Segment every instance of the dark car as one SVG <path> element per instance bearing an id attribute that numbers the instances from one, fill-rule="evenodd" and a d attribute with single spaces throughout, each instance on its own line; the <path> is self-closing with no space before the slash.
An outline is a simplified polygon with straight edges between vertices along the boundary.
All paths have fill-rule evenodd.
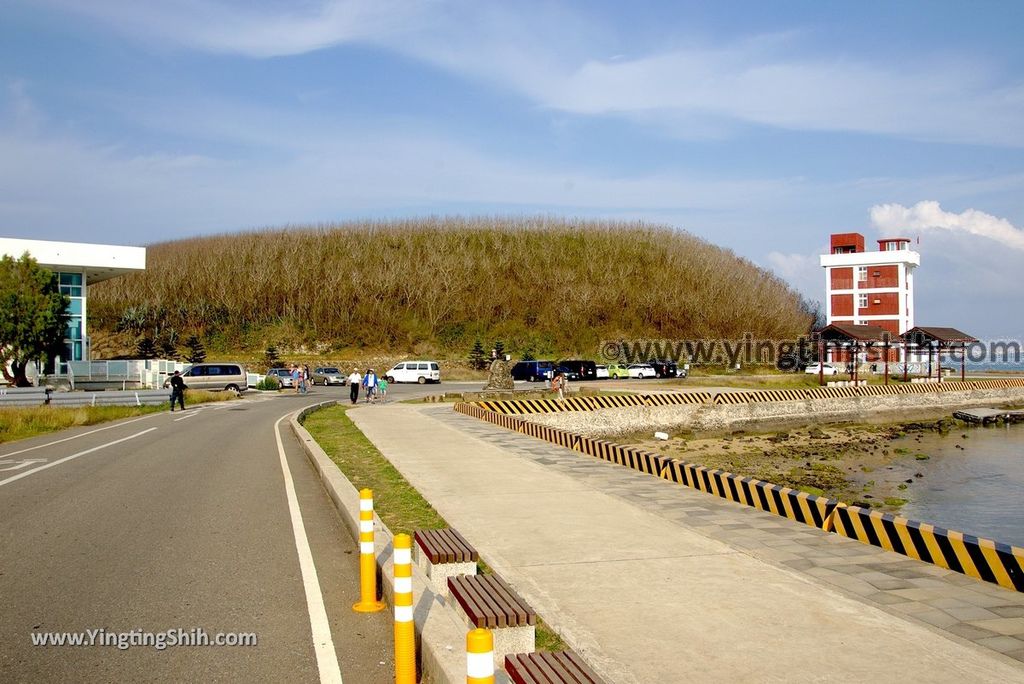
<path id="1" fill-rule="evenodd" d="M 581 377 L 577 371 L 567 366 L 558 365 L 554 369 L 554 375 L 560 373 L 570 381 L 577 381 L 581 379 Z"/>
<path id="2" fill-rule="evenodd" d="M 515 364 L 512 369 L 511 373 L 513 380 L 525 380 L 531 382 L 543 381 L 553 376 L 555 365 L 553 361 L 542 361 L 532 360 L 530 361 L 521 361 Z"/>
<path id="3" fill-rule="evenodd" d="M 572 372 L 576 377 L 569 375 L 570 380 L 574 379 L 583 380 L 595 380 L 597 377 L 597 364 L 593 361 L 572 359 L 574 360 L 562 360 L 558 362 L 559 366 Z"/>
<path id="4" fill-rule="evenodd" d="M 647 363 L 655 369 L 658 378 L 673 378 L 678 376 L 678 366 L 674 361 L 668 360 L 649 360 Z"/>

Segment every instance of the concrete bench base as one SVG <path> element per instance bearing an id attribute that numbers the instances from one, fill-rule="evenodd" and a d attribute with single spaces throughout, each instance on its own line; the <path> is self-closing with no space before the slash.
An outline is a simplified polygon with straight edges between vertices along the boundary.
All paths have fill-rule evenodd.
<path id="1" fill-rule="evenodd" d="M 448 599 L 450 594 L 448 579 L 459 575 L 475 575 L 477 571 L 477 562 L 432 563 L 425 553 L 423 553 L 419 546 L 414 545 L 414 562 L 426 575 L 430 581 L 432 587 L 438 595 Z"/>

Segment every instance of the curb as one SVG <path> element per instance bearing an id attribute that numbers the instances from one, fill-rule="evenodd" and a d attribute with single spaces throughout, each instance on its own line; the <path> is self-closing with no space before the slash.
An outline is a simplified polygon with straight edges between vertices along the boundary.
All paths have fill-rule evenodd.
<path id="1" fill-rule="evenodd" d="M 418 640 L 417 646 L 420 681 L 459 684 L 466 681 L 466 658 L 465 654 L 466 628 L 440 596 L 434 593 L 425 574 L 413 564 L 414 618 Z M 304 408 L 289 418 L 291 428 L 320 477 L 322 484 L 335 505 L 343 522 L 354 540 L 358 539 L 359 493 L 299 421 L 317 410 L 338 404 L 334 399 Z M 394 606 L 394 580 L 392 564 L 393 534 L 375 513 L 375 553 L 380 573 L 380 585 L 382 593 L 390 605 Z M 503 677 L 497 682 L 508 682 Z"/>

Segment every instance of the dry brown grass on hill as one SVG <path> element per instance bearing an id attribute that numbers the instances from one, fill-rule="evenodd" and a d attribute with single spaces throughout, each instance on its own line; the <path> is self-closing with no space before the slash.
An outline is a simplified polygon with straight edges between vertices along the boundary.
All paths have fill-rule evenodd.
<path id="1" fill-rule="evenodd" d="M 99 328 L 136 325 L 139 330 L 172 327 L 182 335 L 203 334 L 212 348 L 255 349 L 270 343 L 329 342 L 333 348 L 408 348 L 426 344 L 443 351 L 467 348 L 478 335 L 486 342 L 500 338 L 514 351 L 594 353 L 598 340 L 622 336 L 669 338 L 736 337 L 747 331 L 762 339 L 791 337 L 807 331 L 814 314 L 783 281 L 730 252 L 675 229 L 632 223 L 546 219 L 436 218 L 266 230 L 161 243 L 148 247 L 147 270 L 90 287 L 90 317 Z"/>

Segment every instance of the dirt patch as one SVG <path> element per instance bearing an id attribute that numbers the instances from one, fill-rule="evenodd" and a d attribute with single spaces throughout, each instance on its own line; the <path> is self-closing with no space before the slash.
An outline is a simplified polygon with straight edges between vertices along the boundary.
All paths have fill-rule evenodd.
<path id="1" fill-rule="evenodd" d="M 768 433 L 750 434 L 739 430 L 727 436 L 705 437 L 687 432 L 671 436 L 668 441 L 647 440 L 636 443 L 643 448 L 704 466 L 754 478 L 859 505 L 894 512 L 904 504 L 907 492 L 917 480 L 926 476 L 929 455 L 914 447 L 926 432 L 948 433 L 953 430 L 966 431 L 966 426 L 958 421 L 947 418 L 932 422 L 907 423 L 896 425 L 858 425 L 814 427 Z"/>

